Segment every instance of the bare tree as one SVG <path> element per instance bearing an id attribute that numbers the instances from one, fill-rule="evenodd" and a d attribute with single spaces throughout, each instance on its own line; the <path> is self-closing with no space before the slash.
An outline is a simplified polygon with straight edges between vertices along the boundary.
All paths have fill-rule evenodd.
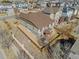
<path id="1" fill-rule="evenodd" d="M 4 25 L 1 25 L 0 30 L 0 45 L 1 43 L 2 47 L 6 47 L 9 48 L 11 45 L 13 41 L 13 39 L 11 35 L 12 33 L 10 27 L 6 27 L 8 26 L 6 24 L 2 24 Z"/>
<path id="2" fill-rule="evenodd" d="M 13 41 L 13 39 L 10 32 L 9 34 L 8 32 L 4 30 L 1 34 L 0 32 L 2 38 L 1 41 L 2 47 L 6 47 L 9 48 L 11 45 Z"/>

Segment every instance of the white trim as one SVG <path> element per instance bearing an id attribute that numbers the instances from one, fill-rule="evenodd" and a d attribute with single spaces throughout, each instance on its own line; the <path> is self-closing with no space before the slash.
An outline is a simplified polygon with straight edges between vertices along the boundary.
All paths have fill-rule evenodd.
<path id="1" fill-rule="evenodd" d="M 30 58 L 30 59 L 34 59 L 34 57 L 30 54 L 28 50 L 25 49 L 24 45 L 19 42 L 15 37 L 13 33 L 12 36 L 13 38 L 17 43 L 25 52 Z"/>

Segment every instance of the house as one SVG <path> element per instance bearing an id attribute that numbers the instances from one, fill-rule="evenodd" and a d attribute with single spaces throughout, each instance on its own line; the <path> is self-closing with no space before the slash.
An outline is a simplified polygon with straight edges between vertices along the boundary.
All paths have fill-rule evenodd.
<path id="1" fill-rule="evenodd" d="M 20 17 L 24 19 L 24 21 L 28 21 L 32 23 L 36 28 L 41 30 L 42 29 L 45 27 L 49 26 L 49 24 L 52 24 L 52 21 L 49 16 L 40 11 L 41 12 L 31 13 L 33 12 L 29 13 L 23 13 L 21 12 L 19 16 Z"/>

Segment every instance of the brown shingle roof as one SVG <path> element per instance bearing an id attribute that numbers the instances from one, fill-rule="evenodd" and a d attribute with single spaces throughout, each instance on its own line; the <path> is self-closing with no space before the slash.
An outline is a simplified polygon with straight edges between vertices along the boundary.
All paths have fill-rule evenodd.
<path id="1" fill-rule="evenodd" d="M 21 17 L 33 23 L 38 29 L 42 29 L 43 27 L 47 26 L 52 23 L 52 21 L 48 15 L 41 13 L 43 12 L 38 12 L 36 13 L 31 13 L 27 14 L 23 13 L 20 13 L 20 17 Z"/>

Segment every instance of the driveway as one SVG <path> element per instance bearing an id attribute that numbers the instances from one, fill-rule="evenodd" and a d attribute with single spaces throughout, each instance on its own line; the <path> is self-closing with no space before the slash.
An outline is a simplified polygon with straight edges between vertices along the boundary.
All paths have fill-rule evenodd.
<path id="1" fill-rule="evenodd" d="M 0 59 L 6 59 L 5 53 L 4 53 L 2 49 L 0 49 Z"/>

